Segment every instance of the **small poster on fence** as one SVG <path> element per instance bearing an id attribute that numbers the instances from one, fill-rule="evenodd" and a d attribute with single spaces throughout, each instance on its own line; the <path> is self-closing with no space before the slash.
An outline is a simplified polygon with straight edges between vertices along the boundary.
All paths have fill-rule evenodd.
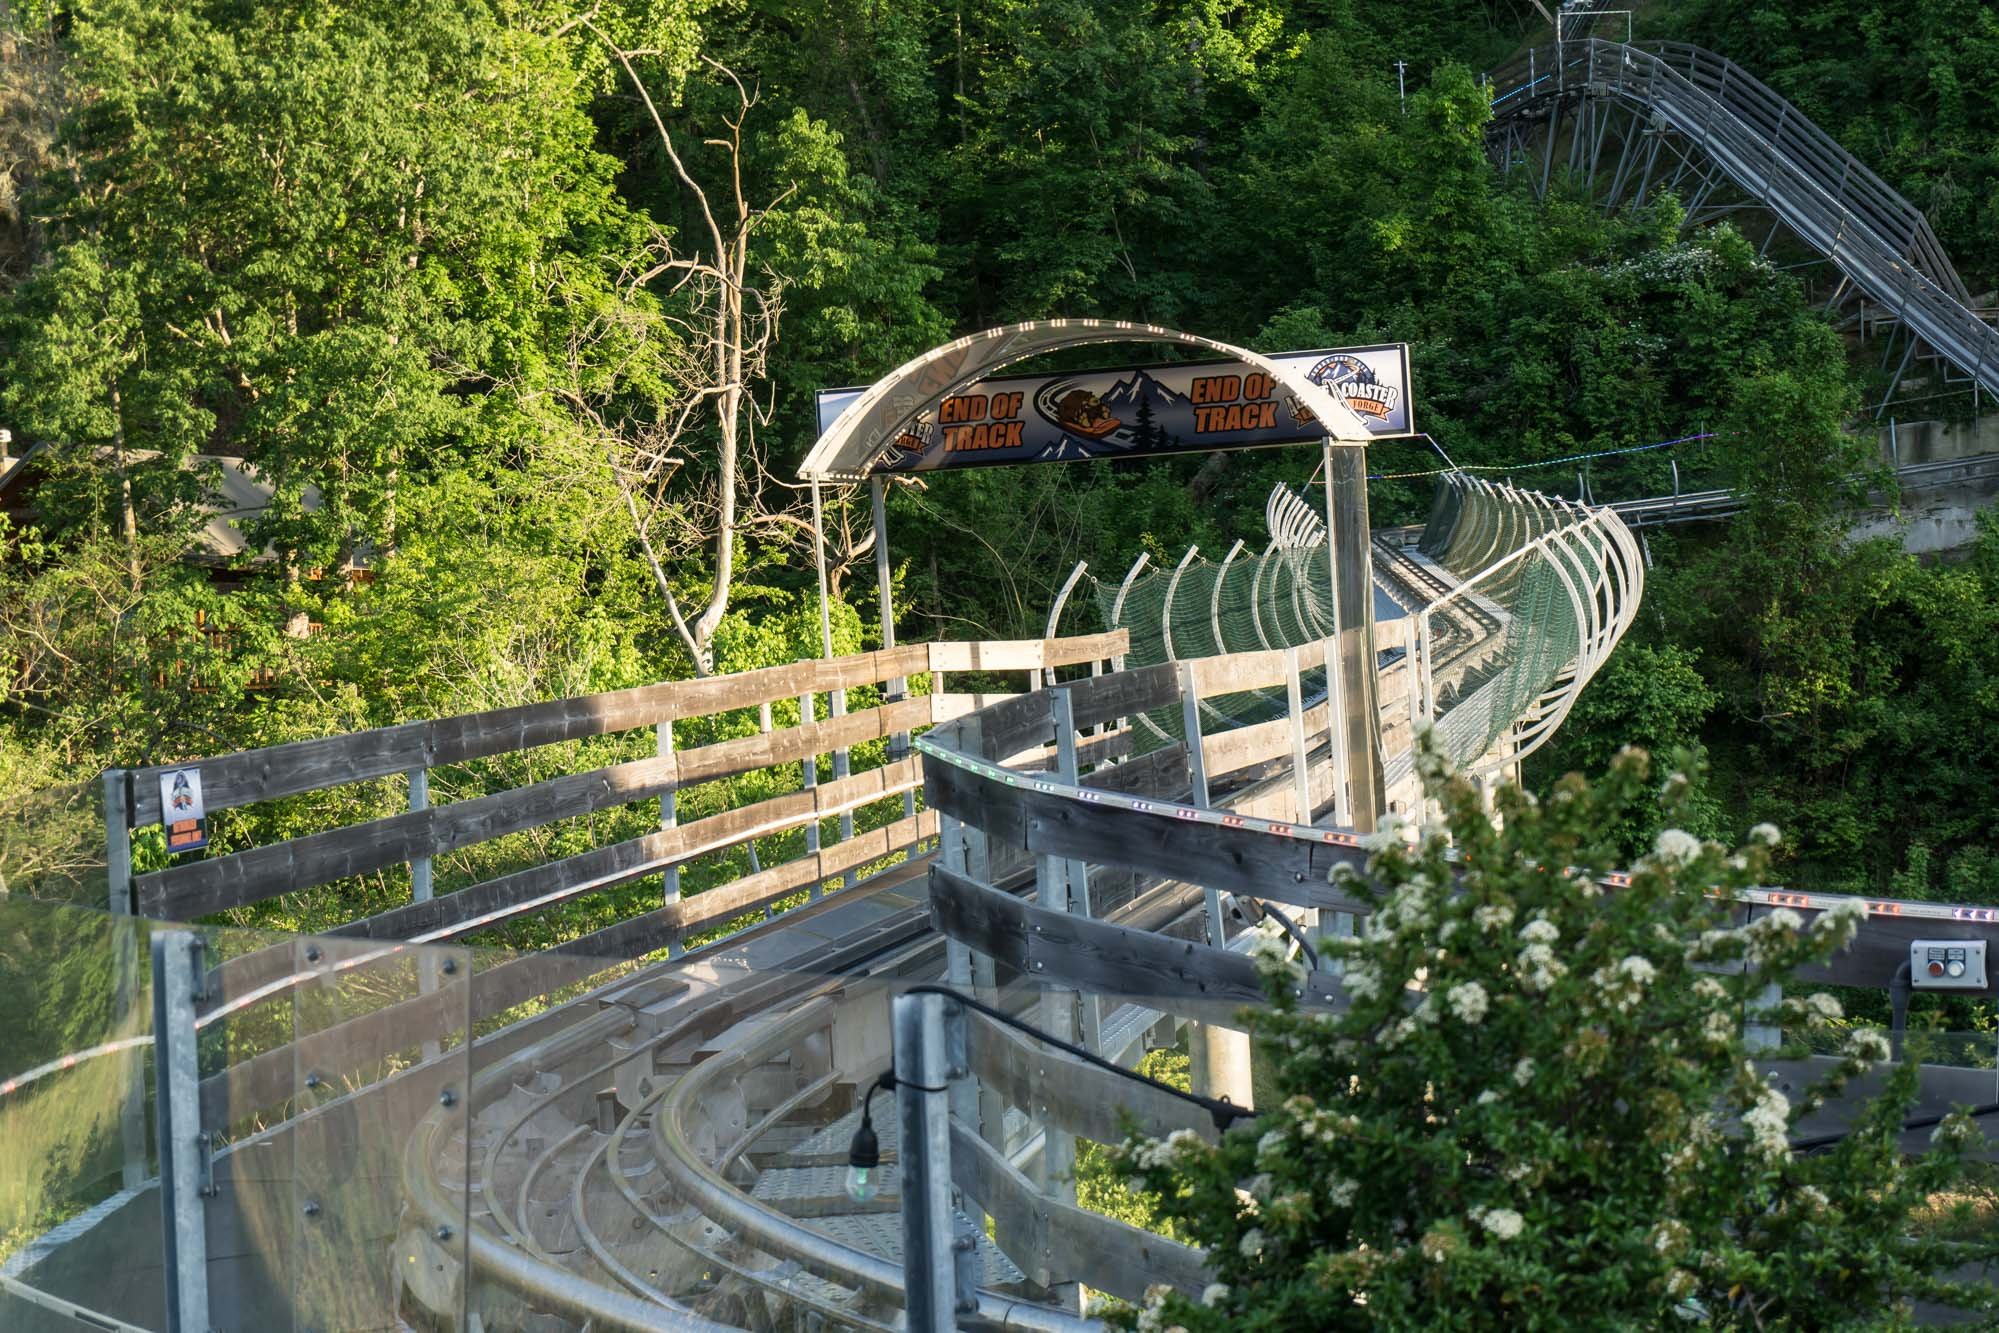
<path id="1" fill-rule="evenodd" d="M 177 854 L 203 849 L 208 842 L 200 774 L 199 769 L 191 767 L 163 771 L 160 776 L 162 820 L 166 835 L 168 853 Z"/>

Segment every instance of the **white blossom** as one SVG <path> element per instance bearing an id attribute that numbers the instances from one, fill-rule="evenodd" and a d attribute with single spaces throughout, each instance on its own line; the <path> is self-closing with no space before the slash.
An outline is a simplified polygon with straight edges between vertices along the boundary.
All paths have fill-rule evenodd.
<path id="1" fill-rule="evenodd" d="M 1788 1128 L 1789 1100 L 1781 1090 L 1766 1086 L 1759 1091 L 1756 1104 L 1743 1113 L 1742 1124 L 1749 1135 L 1752 1147 L 1767 1158 L 1777 1158 L 1789 1153 Z"/>
<path id="2" fill-rule="evenodd" d="M 1862 899 L 1848 897 L 1840 899 L 1818 916 L 1812 927 L 1815 938 L 1829 941 L 1836 947 L 1842 947 L 1851 941 L 1861 923 L 1867 915 L 1866 905 Z"/>
<path id="3" fill-rule="evenodd" d="M 1535 1061 L 1531 1058 L 1522 1057 L 1515 1065 L 1512 1071 L 1512 1079 L 1516 1085 L 1524 1088 L 1531 1082 L 1535 1075 L 1536 1069 Z"/>
<path id="4" fill-rule="evenodd" d="M 1647 959 L 1638 955 L 1631 955 L 1620 961 L 1617 970 L 1621 975 L 1642 986 L 1652 981 L 1657 976 L 1656 967 Z"/>
<path id="5" fill-rule="evenodd" d="M 1811 1211 L 1815 1213 L 1828 1206 L 1828 1198 L 1822 1190 L 1812 1185 L 1803 1185 L 1796 1191 L 1800 1200 Z"/>
<path id="6" fill-rule="evenodd" d="M 1661 864 L 1669 866 L 1682 865 L 1692 861 L 1699 854 L 1701 847 L 1700 840 L 1680 829 L 1669 828 L 1661 831 L 1655 842 L 1654 855 Z"/>
<path id="7" fill-rule="evenodd" d="M 1720 1011 L 1711 1011 L 1702 1019 L 1701 1036 L 1712 1045 L 1725 1045 L 1736 1035 L 1736 1024 L 1728 1014 Z"/>
<path id="8" fill-rule="evenodd" d="M 1465 1023 L 1476 1025 L 1484 1018 L 1489 1006 L 1489 998 L 1484 988 L 1476 980 L 1455 986 L 1446 995 L 1447 1002 L 1453 1013 Z"/>
<path id="9" fill-rule="evenodd" d="M 1842 1007 L 1834 997 L 1824 992 L 1816 992 L 1804 997 L 1804 1006 L 1808 1014 L 1817 1021 L 1828 1022 L 1837 1021 L 1844 1016 Z"/>
<path id="10" fill-rule="evenodd" d="M 1767 847 L 1775 848 L 1781 841 L 1781 833 L 1777 826 L 1768 822 L 1763 822 L 1754 826 L 1749 833 L 1750 839 Z"/>
<path id="11" fill-rule="evenodd" d="M 1515 909 L 1509 903 L 1478 907 L 1473 913 L 1474 922 L 1479 928 L 1489 931 L 1504 929 L 1514 919 Z"/>
<path id="12" fill-rule="evenodd" d="M 1557 941 L 1560 933 L 1557 927 L 1543 917 L 1537 915 L 1524 926 L 1519 933 L 1520 938 L 1529 942 L 1551 944 Z"/>
<path id="13" fill-rule="evenodd" d="M 1862 1061 L 1875 1062 L 1887 1061 L 1892 1055 L 1891 1043 L 1879 1029 L 1860 1029 L 1848 1034 L 1845 1045 L 1845 1053 Z"/>
<path id="14" fill-rule="evenodd" d="M 1239 1243 L 1239 1251 L 1243 1258 L 1256 1258 L 1262 1255 L 1265 1247 L 1265 1238 L 1261 1228 L 1252 1228 L 1243 1235 Z"/>
<path id="15" fill-rule="evenodd" d="M 1480 1093 L 1476 1100 L 1478 1105 L 1489 1105 L 1500 1100 L 1500 1094 L 1495 1090 L 1488 1088 Z"/>
<path id="16" fill-rule="evenodd" d="M 1349 962 L 1340 978 L 1347 993 L 1356 1000 L 1369 1000 L 1381 993 L 1381 978 L 1377 969 L 1369 962 Z"/>
<path id="17" fill-rule="evenodd" d="M 1332 1178 L 1325 1191 L 1327 1198 L 1333 1206 L 1342 1208 L 1350 1206 L 1358 1193 L 1359 1181 L 1336 1176 Z"/>
<path id="18" fill-rule="evenodd" d="M 1231 1288 L 1225 1283 L 1211 1283 L 1203 1289 L 1200 1299 L 1201 1305 L 1212 1308 L 1219 1306 L 1228 1296 Z"/>
<path id="19" fill-rule="evenodd" d="M 1559 961 L 1548 943 L 1534 942 L 1523 949 L 1517 957 L 1515 969 L 1525 989 L 1535 992 L 1544 992 L 1550 989 L 1560 977 L 1566 973 L 1566 965 Z"/>
<path id="20" fill-rule="evenodd" d="M 1743 928 L 1741 935 L 1745 942 L 1745 958 L 1752 963 L 1760 963 L 1769 957 L 1771 947 L 1797 931 L 1804 924 L 1798 913 L 1788 908 L 1780 907 L 1753 921 Z"/>
<path id="21" fill-rule="evenodd" d="M 1479 1219 L 1480 1224 L 1498 1239 L 1509 1240 L 1518 1236 L 1523 1229 L 1524 1219 L 1520 1213 L 1511 1209 L 1497 1208 L 1485 1212 Z"/>
<path id="22" fill-rule="evenodd" d="M 1372 852 L 1380 852 L 1400 842 L 1405 822 L 1399 815 L 1391 813 L 1382 817 L 1373 832 L 1361 836 L 1357 842 L 1362 849 Z"/>
<path id="23" fill-rule="evenodd" d="M 1696 996 L 1710 1000 L 1718 1000 L 1725 999 L 1727 994 L 1726 987 L 1714 977 L 1703 975 L 1694 980 L 1692 988 Z"/>
<path id="24" fill-rule="evenodd" d="M 1980 1137 L 1979 1129 L 1969 1115 L 1961 1113 L 1952 1113 L 1944 1118 L 1932 1132 L 1930 1142 L 1951 1148 L 1961 1148 Z"/>
<path id="25" fill-rule="evenodd" d="M 1696 962 L 1711 960 L 1720 954 L 1727 946 L 1736 942 L 1739 936 L 1737 931 L 1726 929 L 1714 929 L 1703 932 L 1686 946 L 1685 955 L 1688 960 Z"/>

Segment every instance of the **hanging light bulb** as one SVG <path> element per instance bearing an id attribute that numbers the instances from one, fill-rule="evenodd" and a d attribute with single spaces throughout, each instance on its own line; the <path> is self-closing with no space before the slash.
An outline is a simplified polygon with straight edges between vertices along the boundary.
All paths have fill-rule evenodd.
<path id="1" fill-rule="evenodd" d="M 880 1192 L 880 1152 L 878 1138 L 871 1122 L 871 1100 L 874 1090 L 872 1086 L 864 1099 L 862 1121 L 850 1144 L 849 1165 L 845 1184 L 846 1192 L 854 1202 L 864 1204 L 874 1199 Z"/>

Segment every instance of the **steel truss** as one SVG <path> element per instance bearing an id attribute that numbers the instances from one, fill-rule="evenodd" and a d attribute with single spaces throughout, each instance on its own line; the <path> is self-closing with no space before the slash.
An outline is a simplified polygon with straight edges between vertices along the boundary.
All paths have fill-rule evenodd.
<path id="1" fill-rule="evenodd" d="M 1894 372 L 1875 414 L 1882 415 L 1919 357 L 1932 362 L 1939 379 L 1999 394 L 1999 332 L 1977 309 L 1923 214 L 1775 92 L 1720 55 L 1680 43 L 1634 45 L 1590 38 L 1533 51 L 1491 75 L 1494 115 L 1487 142 L 1495 166 L 1508 177 L 1523 171 L 1539 199 L 1556 186 L 1579 193 L 1605 210 L 1643 207 L 1670 193 L 1683 207 L 1682 235 L 1725 218 L 1733 218 L 1767 258 L 1775 246 L 1786 267 L 1825 270 L 1834 280 L 1824 308 L 1836 318 L 1851 307 L 1863 336 L 1879 321 L 1891 324 L 1881 370 Z"/>

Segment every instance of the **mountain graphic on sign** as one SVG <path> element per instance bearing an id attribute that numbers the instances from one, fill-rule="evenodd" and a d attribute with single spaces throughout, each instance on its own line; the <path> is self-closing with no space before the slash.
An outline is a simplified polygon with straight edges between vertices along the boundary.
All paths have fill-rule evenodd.
<path id="1" fill-rule="evenodd" d="M 1112 412 L 1129 421 L 1140 402 L 1149 397 L 1154 410 L 1158 411 L 1173 407 L 1192 406 L 1188 399 L 1152 377 L 1141 369 L 1131 377 L 1119 381 L 1102 395 L 1102 401 Z"/>
<path id="2" fill-rule="evenodd" d="M 1035 461 L 1070 461 L 1088 459 L 1101 456 L 1102 451 L 1064 435 L 1054 443 L 1043 448 L 1035 457 Z"/>

